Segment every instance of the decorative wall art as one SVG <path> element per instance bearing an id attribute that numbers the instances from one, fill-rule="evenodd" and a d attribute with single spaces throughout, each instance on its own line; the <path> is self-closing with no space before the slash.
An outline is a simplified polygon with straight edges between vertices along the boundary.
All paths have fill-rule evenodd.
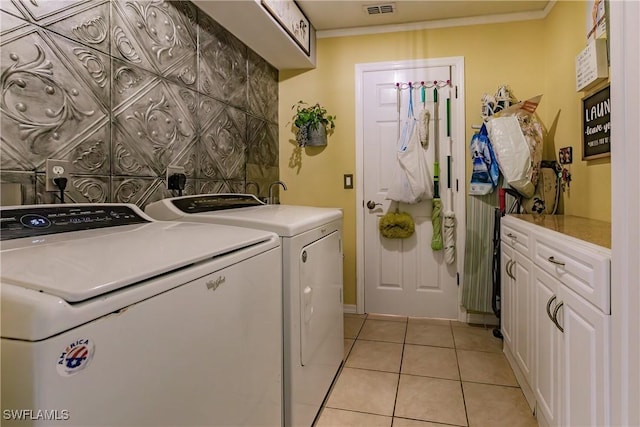
<path id="1" fill-rule="evenodd" d="M 269 183 L 278 179 L 278 71 L 189 1 L 135 0 L 16 0 L 0 2 L 0 75 L 2 86 L 0 105 L 0 179 L 5 182 L 22 184 L 23 204 L 56 203 L 54 193 L 45 192 L 45 162 L 47 158 L 70 160 L 73 172 L 67 190 L 67 202 L 129 202 L 142 207 L 148 203 L 171 195 L 164 183 L 167 165 L 184 166 L 188 179 L 184 194 L 225 191 L 233 192 L 244 191 L 245 181 L 257 181 L 265 194 Z"/>
<path id="2" fill-rule="evenodd" d="M 583 133 L 583 160 L 589 160 L 610 156 L 611 142 L 610 138 L 611 132 L 610 105 L 610 87 L 608 85 L 582 98 L 583 115 L 582 113 Z"/>

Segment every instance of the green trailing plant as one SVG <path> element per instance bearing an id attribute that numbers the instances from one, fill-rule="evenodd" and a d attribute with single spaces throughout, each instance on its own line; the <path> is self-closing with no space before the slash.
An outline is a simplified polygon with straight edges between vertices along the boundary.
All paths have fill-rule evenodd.
<path id="1" fill-rule="evenodd" d="M 292 119 L 294 125 L 297 129 L 296 136 L 297 145 L 304 146 L 306 143 L 310 129 L 314 130 L 323 126 L 328 133 L 335 129 L 335 122 L 336 116 L 328 114 L 326 109 L 318 103 L 314 105 L 310 106 L 303 101 L 299 101 L 291 107 L 296 110 Z"/>

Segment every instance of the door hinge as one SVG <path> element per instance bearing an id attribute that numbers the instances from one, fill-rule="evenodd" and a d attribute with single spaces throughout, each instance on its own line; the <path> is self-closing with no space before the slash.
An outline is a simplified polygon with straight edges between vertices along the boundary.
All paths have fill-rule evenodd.
<path id="1" fill-rule="evenodd" d="M 460 275 L 457 271 L 456 276 L 456 280 L 457 286 L 460 286 Z"/>

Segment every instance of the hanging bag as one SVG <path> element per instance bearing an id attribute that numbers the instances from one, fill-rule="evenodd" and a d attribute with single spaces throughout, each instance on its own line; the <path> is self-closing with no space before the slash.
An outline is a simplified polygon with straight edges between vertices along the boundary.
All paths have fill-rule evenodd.
<path id="1" fill-rule="evenodd" d="M 410 86 L 409 108 L 408 117 L 402 125 L 402 129 L 398 143 L 397 160 L 396 167 L 385 199 L 411 204 L 433 198 L 433 187 L 431 182 L 426 150 L 422 147 L 417 129 L 419 125 L 413 114 L 412 87 Z"/>
<path id="2" fill-rule="evenodd" d="M 479 132 L 473 135 L 470 145 L 470 151 L 472 159 L 472 173 L 469 191 L 469 195 L 485 195 L 494 191 L 498 184 L 499 170 L 492 146 L 488 136 L 487 127 L 483 124 Z"/>

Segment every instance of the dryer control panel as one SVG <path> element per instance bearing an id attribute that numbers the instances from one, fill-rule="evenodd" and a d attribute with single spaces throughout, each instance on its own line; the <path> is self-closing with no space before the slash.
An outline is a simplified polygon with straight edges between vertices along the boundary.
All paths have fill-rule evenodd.
<path id="1" fill-rule="evenodd" d="M 35 206 L 10 208 L 0 210 L 0 240 L 5 240 L 59 233 L 93 229 L 150 222 L 135 211 L 132 207 L 124 205 L 61 205 L 57 206 L 47 206 L 39 207 Z"/>
<path id="2" fill-rule="evenodd" d="M 226 194 L 203 195 L 187 196 L 180 198 L 176 198 L 171 200 L 175 207 L 186 213 L 190 214 L 237 208 L 260 206 L 265 204 L 252 195 L 244 194 Z"/>

